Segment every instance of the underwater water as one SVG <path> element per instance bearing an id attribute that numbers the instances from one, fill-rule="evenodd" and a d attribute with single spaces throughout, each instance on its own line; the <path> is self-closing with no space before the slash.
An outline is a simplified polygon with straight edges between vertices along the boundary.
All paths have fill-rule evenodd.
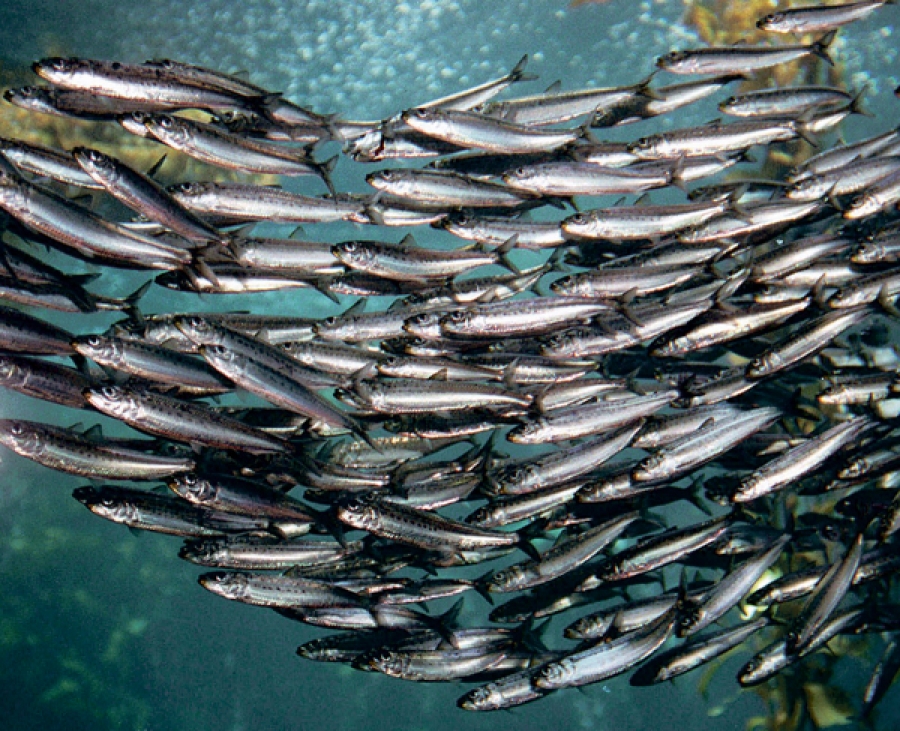
<path id="1" fill-rule="evenodd" d="M 196 585 L 201 569 L 176 558 L 179 539 L 147 533 L 138 536 L 90 514 L 70 496 L 83 481 L 52 472 L 3 449 L 0 468 L 0 731 L 75 729 L 138 731 L 224 731 L 302 729 L 429 731 L 448 729 L 684 729 L 735 730 L 768 713 L 765 690 L 740 690 L 733 677 L 746 655 L 731 654 L 702 692 L 698 687 L 703 670 L 660 687 L 632 688 L 622 676 L 577 692 L 559 693 L 508 714 L 468 714 L 455 708 L 463 685 L 412 683 L 297 658 L 295 647 L 325 633 L 243 604 L 222 601 Z M 682 24 L 682 2 L 614 0 L 571 8 L 561 0 L 435 0 L 396 2 L 377 0 L 241 0 L 112 2 L 35 0 L 28 3 L 0 3 L 0 57 L 4 74 L 51 54 L 136 61 L 168 57 L 228 71 L 246 70 L 253 81 L 317 111 L 354 119 L 375 119 L 505 73 L 527 52 L 528 70 L 541 78 L 527 87 L 534 92 L 561 78 L 564 89 L 635 83 L 653 71 L 655 58 L 672 49 L 699 44 L 696 30 Z M 897 104 L 891 93 L 900 78 L 894 29 L 900 19 L 900 8 L 892 7 L 841 32 L 835 47 L 852 89 L 871 83 L 866 105 L 875 118 L 851 118 L 843 128 L 847 140 L 897 124 Z M 114 423 L 88 412 L 75 414 L 5 391 L 0 394 L 0 418 L 24 418 L 68 425 L 83 420 L 117 433 Z M 156 287 L 140 303 L 149 312 L 201 309 L 227 310 L 251 307 L 246 296 L 200 297 Z M 345 309 L 312 291 L 251 296 L 253 310 L 325 317 Z M 865 683 L 873 658 L 847 657 L 828 681 L 853 693 Z M 78 332 L 101 331 L 117 318 L 113 314 L 72 317 L 43 311 L 45 319 Z M 656 129 L 700 123 L 717 115 L 714 105 L 699 105 L 660 121 Z M 121 297 L 134 289 L 141 277 L 106 271 L 97 284 L 104 293 Z M 339 165 L 334 180 L 338 190 L 365 191 L 360 176 Z M 900 694 L 895 687 L 879 708 L 880 726 L 900 709 Z M 634 128 L 611 133 L 610 139 L 631 139 Z M 335 238 L 358 230 L 332 228 Z"/>

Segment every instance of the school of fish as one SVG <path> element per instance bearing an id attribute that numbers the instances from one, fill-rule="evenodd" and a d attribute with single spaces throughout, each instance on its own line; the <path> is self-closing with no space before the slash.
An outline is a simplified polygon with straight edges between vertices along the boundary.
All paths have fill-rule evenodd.
<path id="1" fill-rule="evenodd" d="M 534 81 L 524 58 L 505 75 L 381 120 L 358 121 L 313 112 L 239 76 L 166 59 L 137 63 L 52 57 L 33 64 L 43 84 L 5 90 L 6 101 L 34 112 L 112 124 L 230 172 L 304 177 L 305 194 L 254 182 L 185 182 L 166 187 L 122 159 L 91 148 L 53 149 L 13 139 L 0 139 L 0 385 L 42 400 L 111 417 L 137 430 L 131 438 L 19 419 L 0 420 L 0 444 L 41 465 L 92 481 L 73 495 L 98 517 L 183 538 L 179 557 L 211 569 L 198 580 L 210 592 L 334 631 L 299 647 L 300 656 L 415 681 L 462 681 L 473 686 L 457 702 L 463 710 L 502 710 L 628 672 L 634 686 L 663 682 L 737 649 L 747 657 L 737 682 L 755 686 L 823 648 L 835 635 L 900 632 L 894 576 L 900 567 L 900 350 L 896 345 L 900 267 L 900 127 L 849 143 L 831 144 L 842 119 L 861 112 L 866 90 L 810 85 L 733 94 L 726 90 L 756 73 L 804 58 L 832 65 L 829 48 L 843 25 L 882 11 L 883 1 L 782 10 L 758 21 L 766 32 L 815 36 L 815 42 L 677 50 L 658 59 L 655 73 L 626 86 L 518 94 L 519 84 Z M 722 120 L 690 128 L 670 127 L 623 143 L 598 141 L 604 130 L 669 114 L 705 98 L 721 98 Z M 242 312 L 146 312 L 140 300 L 149 287 L 244 295 Z M 95 266 L 148 272 L 145 286 L 122 298 L 98 293 L 97 275 L 64 273 L 41 259 L 44 246 Z M 784 177 L 725 179 L 763 153 L 802 140 L 817 148 Z M 900 669 L 900 649 L 891 641 L 873 670 L 857 715 L 868 717 Z M 37 315 L 42 308 L 71 313 L 122 312 L 108 332 L 68 332 Z M 294 287 L 344 306 L 343 314 L 321 319 L 291 309 Z M 364 168 L 369 194 L 340 192 L 332 180 L 336 165 Z M 254 293 L 286 290 L 280 314 L 254 313 Z M 335 240 L 328 228 L 358 223 L 359 240 Z M 439 229 L 439 247 L 416 243 L 419 227 Z M 282 238 L 254 236 L 258 224 L 281 224 Z M 258 406 L 227 400 L 235 392 L 259 397 Z"/>

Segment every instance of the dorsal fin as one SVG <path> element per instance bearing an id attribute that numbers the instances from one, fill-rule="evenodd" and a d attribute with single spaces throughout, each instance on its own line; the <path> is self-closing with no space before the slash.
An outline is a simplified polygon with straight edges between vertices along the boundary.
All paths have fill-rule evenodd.
<path id="1" fill-rule="evenodd" d="M 362 314 L 365 308 L 366 302 L 366 298 L 360 298 L 347 309 L 341 316 L 350 316 L 355 315 Z"/>
<path id="2" fill-rule="evenodd" d="M 544 94 L 558 94 L 561 89 L 561 81 L 557 79 L 557 80 L 553 82 L 545 89 Z"/>

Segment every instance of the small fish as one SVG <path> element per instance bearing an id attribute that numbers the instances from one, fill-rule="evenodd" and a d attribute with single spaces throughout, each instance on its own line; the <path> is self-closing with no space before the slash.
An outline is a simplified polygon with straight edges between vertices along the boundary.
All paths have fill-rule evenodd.
<path id="1" fill-rule="evenodd" d="M 449 110 L 442 108 L 416 108 L 403 113 L 400 118 L 412 128 L 425 135 L 468 149 L 479 149 L 494 153 L 512 155 L 551 151 L 574 143 L 581 136 L 578 130 L 544 130 L 474 112 Z"/>
<path id="2" fill-rule="evenodd" d="M 675 611 L 670 611 L 654 623 L 640 630 L 626 634 L 621 637 L 566 656 L 543 667 L 534 678 L 534 685 L 545 690 L 554 690 L 567 687 L 577 687 L 598 682 L 626 671 L 647 658 L 665 642 L 674 628 L 676 617 Z"/>
<path id="3" fill-rule="evenodd" d="M 708 635 L 697 638 L 686 644 L 655 656 L 630 677 L 630 684 L 634 686 L 643 686 L 667 681 L 714 660 L 742 643 L 748 638 L 766 626 L 767 621 L 764 617 Z"/>
<path id="4" fill-rule="evenodd" d="M 828 48 L 834 37 L 833 31 L 818 41 L 810 45 L 771 47 L 773 46 L 748 47 L 744 46 L 724 47 L 713 47 L 680 51 L 673 51 L 659 58 L 656 63 L 660 69 L 679 74 L 730 74 L 741 73 L 745 74 L 811 56 L 823 59 L 831 66 L 834 62 L 828 54 Z"/>
<path id="5" fill-rule="evenodd" d="M 158 183 L 111 156 L 89 148 L 77 147 L 71 153 L 84 171 L 104 189 L 140 214 L 151 220 L 157 221 L 176 233 L 194 242 L 203 243 L 224 241 L 228 238 L 175 201 Z"/>
<path id="6" fill-rule="evenodd" d="M 255 453 L 290 452 L 290 445 L 283 440 L 251 427 L 201 404 L 182 401 L 176 398 L 129 388 L 113 386 L 101 386 L 87 389 L 84 396 L 91 405 L 103 413 L 148 433 L 188 443 Z"/>
<path id="7" fill-rule="evenodd" d="M 41 464 L 63 472 L 89 478 L 132 480 L 157 480 L 195 468 L 196 463 L 191 457 L 161 456 L 108 444 L 97 443 L 74 431 L 36 422 L 20 420 L 0 420 L 0 443 L 18 454 Z"/>
<path id="8" fill-rule="evenodd" d="M 56 57 L 44 59 L 33 64 L 32 68 L 38 76 L 61 88 L 91 93 L 101 96 L 134 101 L 148 101 L 181 107 L 209 109 L 229 109 L 245 106 L 249 98 L 223 90 L 220 85 L 212 87 L 187 82 L 176 73 L 159 66 L 121 63 L 98 60 Z"/>
<path id="9" fill-rule="evenodd" d="M 796 655 L 807 651 L 813 639 L 843 599 L 853 580 L 862 556 L 864 537 L 861 532 L 850 545 L 842 559 L 834 563 L 817 584 L 815 589 L 809 597 L 800 612 L 793 620 L 785 639 L 788 652 Z"/>
<path id="10" fill-rule="evenodd" d="M 855 21 L 863 19 L 884 5 L 891 4 L 894 0 L 863 0 L 859 2 L 792 8 L 769 14 L 758 21 L 756 25 L 761 30 L 784 34 L 802 34 L 829 31 Z"/>

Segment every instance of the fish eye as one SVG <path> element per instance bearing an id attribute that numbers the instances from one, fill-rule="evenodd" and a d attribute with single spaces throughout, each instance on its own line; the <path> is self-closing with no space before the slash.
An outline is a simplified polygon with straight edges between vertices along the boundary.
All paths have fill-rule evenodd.
<path id="1" fill-rule="evenodd" d="M 107 386 L 109 385 L 100 387 L 100 392 L 103 397 L 107 399 L 118 399 L 120 396 L 120 389 L 114 386 Z"/>
<path id="2" fill-rule="evenodd" d="M 16 436 L 22 436 L 25 432 L 24 426 L 20 423 L 16 422 L 11 425 L 11 426 L 9 431 L 11 435 Z"/>
<path id="3" fill-rule="evenodd" d="M 114 70 L 119 70 L 122 68 L 122 64 L 119 62 L 113 62 L 110 67 Z"/>
<path id="4" fill-rule="evenodd" d="M 101 339 L 97 334 L 92 334 L 85 339 L 85 343 L 90 347 L 95 348 L 101 346 Z"/>
<path id="5" fill-rule="evenodd" d="M 51 60 L 51 69 L 58 71 L 66 71 L 72 68 L 72 65 L 69 59 L 61 58 L 56 58 Z"/>
<path id="6" fill-rule="evenodd" d="M 167 130 L 174 128 L 175 124 L 173 117 L 167 116 L 160 116 L 157 121 L 160 127 Z"/>
<path id="7" fill-rule="evenodd" d="M 184 485 L 189 486 L 189 487 L 197 484 L 198 480 L 197 475 L 193 473 L 187 473 L 182 475 L 181 479 Z"/>
<path id="8" fill-rule="evenodd" d="M 366 507 L 364 502 L 358 498 L 352 498 L 343 503 L 343 508 L 350 512 L 357 513 L 361 511 Z"/>
<path id="9" fill-rule="evenodd" d="M 338 322 L 338 318 L 334 316 L 330 316 L 323 319 L 322 324 L 329 326 L 334 326 Z"/>
<path id="10" fill-rule="evenodd" d="M 583 214 L 576 214 L 568 219 L 570 223 L 575 223 L 573 224 L 579 225 L 587 223 L 587 217 Z"/>

